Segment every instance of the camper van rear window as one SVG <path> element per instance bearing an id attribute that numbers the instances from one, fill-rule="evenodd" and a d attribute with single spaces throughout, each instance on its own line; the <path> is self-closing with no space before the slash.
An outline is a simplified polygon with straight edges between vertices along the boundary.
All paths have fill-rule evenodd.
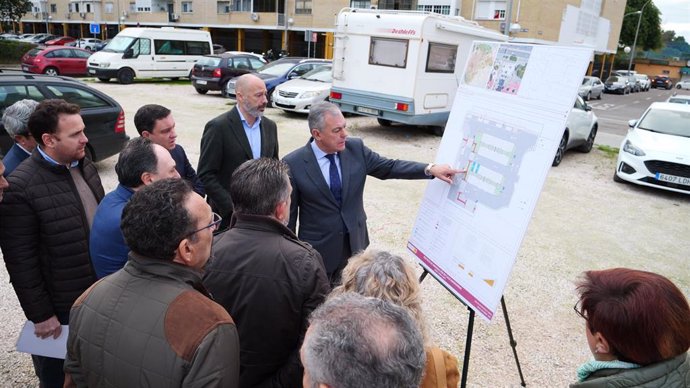
<path id="1" fill-rule="evenodd" d="M 426 72 L 431 73 L 454 73 L 458 46 L 454 45 L 443 44 L 430 42 L 428 52 L 426 64 Z"/>
<path id="2" fill-rule="evenodd" d="M 409 41 L 404 39 L 396 39 L 371 37 L 370 51 L 369 56 L 369 64 L 401 68 L 405 68 L 406 64 Z"/>

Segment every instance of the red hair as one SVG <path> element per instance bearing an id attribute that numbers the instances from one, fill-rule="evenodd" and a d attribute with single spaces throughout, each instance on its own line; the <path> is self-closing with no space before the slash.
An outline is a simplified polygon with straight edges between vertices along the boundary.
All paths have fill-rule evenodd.
<path id="1" fill-rule="evenodd" d="M 584 272 L 583 278 L 576 287 L 580 295 L 579 306 L 580 313 L 586 318 L 591 333 L 600 333 L 608 342 L 612 352 L 619 360 L 636 363 L 644 366 L 672 358 L 686 352 L 690 346 L 690 308 L 684 295 L 671 281 L 660 275 L 654 273 L 623 268 Z"/>

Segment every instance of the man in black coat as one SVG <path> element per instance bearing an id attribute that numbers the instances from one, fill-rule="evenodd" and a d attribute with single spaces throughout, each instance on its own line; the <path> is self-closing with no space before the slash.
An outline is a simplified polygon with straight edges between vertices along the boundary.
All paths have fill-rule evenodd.
<path id="1" fill-rule="evenodd" d="M 308 244 L 300 241 L 286 226 L 289 216 L 291 190 L 287 165 L 280 161 L 268 158 L 247 161 L 235 171 L 230 189 L 235 206 L 234 221 L 229 230 L 219 235 L 214 242 L 214 260 L 207 268 L 203 283 L 218 303 L 225 307 L 236 322 L 240 339 L 240 388 L 261 387 L 272 388 L 301 386 L 302 368 L 299 359 L 299 351 L 307 326 L 308 315 L 322 302 L 330 289 L 320 255 Z"/>
<path id="2" fill-rule="evenodd" d="M 276 124 L 262 115 L 268 103 L 266 87 L 264 81 L 252 74 L 246 74 L 238 78 L 236 85 L 237 105 L 231 110 L 213 119 L 206 124 L 201 140 L 200 155 L 198 167 L 198 173 L 203 183 L 212 208 L 223 217 L 222 230 L 228 227 L 233 210 L 233 202 L 229 190 L 234 170 L 245 161 L 262 157 L 278 158 L 278 141 Z"/>

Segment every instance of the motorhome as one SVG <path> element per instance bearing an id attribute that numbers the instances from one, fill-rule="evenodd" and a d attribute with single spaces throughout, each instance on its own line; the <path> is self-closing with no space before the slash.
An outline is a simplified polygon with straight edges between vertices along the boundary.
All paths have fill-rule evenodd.
<path id="1" fill-rule="evenodd" d="M 135 78 L 147 78 L 166 77 L 170 78 L 189 77 L 195 62 L 203 56 L 212 53 L 212 40 L 208 31 L 164 27 L 160 28 L 127 28 L 120 32 L 106 47 L 90 56 L 88 60 L 88 73 L 101 81 L 106 82 L 113 78 L 124 84 L 132 83 Z"/>
<path id="2" fill-rule="evenodd" d="M 459 78 L 474 41 L 508 41 L 506 36 L 459 17 L 446 16 L 427 12 L 344 8 L 337 16 L 333 64 L 333 84 L 329 100 L 338 105 L 343 112 L 376 117 L 381 125 L 388 126 L 395 122 L 411 125 L 430 126 L 441 132 L 447 121 L 459 83 Z"/>

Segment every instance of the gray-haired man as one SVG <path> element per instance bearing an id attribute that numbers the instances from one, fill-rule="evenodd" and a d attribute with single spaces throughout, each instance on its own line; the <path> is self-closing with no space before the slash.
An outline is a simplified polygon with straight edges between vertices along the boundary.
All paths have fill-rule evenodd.
<path id="1" fill-rule="evenodd" d="M 2 122 L 8 134 L 15 142 L 3 159 L 5 167 L 4 176 L 6 177 L 24 160 L 28 158 L 36 147 L 37 143 L 30 133 L 27 125 L 29 118 L 36 108 L 39 103 L 35 100 L 25 99 L 16 102 L 7 108 L 3 114 L 2 118 Z"/>

